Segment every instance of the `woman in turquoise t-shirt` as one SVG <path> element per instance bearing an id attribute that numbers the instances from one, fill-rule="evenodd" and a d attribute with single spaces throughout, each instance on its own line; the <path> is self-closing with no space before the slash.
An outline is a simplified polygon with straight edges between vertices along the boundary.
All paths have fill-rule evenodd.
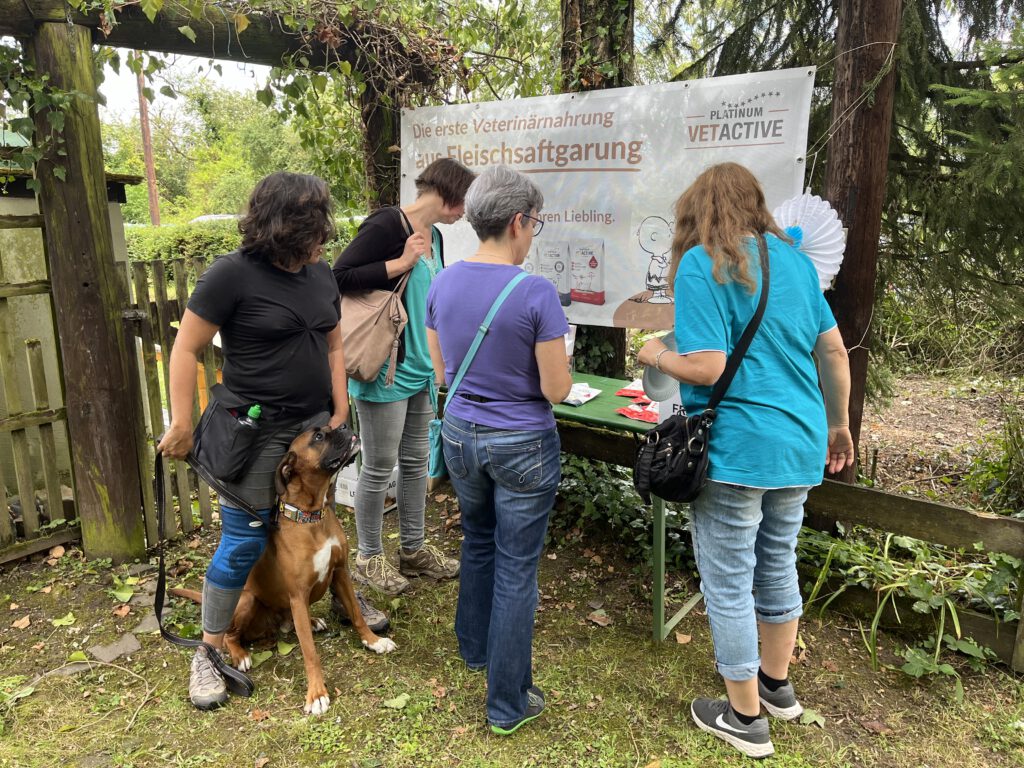
<path id="1" fill-rule="evenodd" d="M 729 701 L 701 698 L 693 700 L 690 713 L 697 726 L 729 743 L 750 757 L 764 757 L 774 752 L 766 719 L 759 717 L 762 703 L 770 715 L 790 721 L 803 711 L 788 680 L 788 665 L 795 643 L 802 604 L 796 570 L 795 550 L 808 488 L 821 483 L 825 465 L 833 473 L 853 462 L 853 442 L 848 426 L 849 372 L 846 350 L 830 309 L 822 296 L 813 264 L 786 237 L 768 211 L 760 184 L 747 169 L 732 162 L 706 169 L 678 200 L 671 272 L 675 293 L 675 335 L 678 353 L 653 339 L 640 350 L 639 361 L 679 379 L 682 402 L 690 414 L 704 409 L 729 355 L 754 313 L 760 295 L 761 277 L 757 237 L 766 238 L 770 284 L 764 317 L 720 405 L 709 445 L 709 483 L 691 506 L 694 547 L 714 643 L 718 670 L 725 680 Z"/>
<path id="2" fill-rule="evenodd" d="M 455 223 L 463 214 L 465 194 L 475 175 L 457 161 L 444 158 L 432 162 L 416 180 L 417 198 L 409 206 L 381 208 L 368 216 L 332 268 L 341 294 L 377 289 L 393 290 L 404 274 L 410 273 L 402 298 L 409 320 L 399 340 L 398 358 L 392 383 L 388 383 L 388 362 L 373 382 L 349 381 L 349 392 L 354 401 L 362 447 L 362 465 L 354 503 L 358 548 L 353 579 L 391 596 L 409 587 L 407 576 L 454 578 L 458 573 L 458 562 L 424 541 L 424 518 L 428 452 L 428 422 L 433 416 L 431 389 L 434 385 L 434 373 L 426 340 L 426 296 L 433 277 L 444 266 L 441 235 L 434 225 Z M 384 555 L 381 534 L 386 489 L 396 462 L 398 466 L 397 498 L 400 532 L 399 568 Z"/>

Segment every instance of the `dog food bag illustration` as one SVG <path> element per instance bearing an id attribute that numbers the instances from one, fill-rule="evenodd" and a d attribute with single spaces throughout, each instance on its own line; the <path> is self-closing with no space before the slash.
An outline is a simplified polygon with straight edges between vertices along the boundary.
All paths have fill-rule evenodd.
<path id="1" fill-rule="evenodd" d="M 555 285 L 562 306 L 569 306 L 571 302 L 571 282 L 568 253 L 568 243 L 564 241 L 553 241 L 538 247 L 538 273 Z"/>
<path id="2" fill-rule="evenodd" d="M 604 241 L 600 239 L 580 239 L 572 242 L 571 253 L 571 271 L 572 279 L 571 300 L 602 306 L 605 302 L 603 270 L 605 257 L 604 250 Z"/>

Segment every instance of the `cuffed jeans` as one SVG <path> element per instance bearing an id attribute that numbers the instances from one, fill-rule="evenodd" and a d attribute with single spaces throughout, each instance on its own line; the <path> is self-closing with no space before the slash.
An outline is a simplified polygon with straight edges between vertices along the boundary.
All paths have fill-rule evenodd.
<path id="1" fill-rule="evenodd" d="M 470 667 L 488 667 L 487 717 L 491 723 L 505 728 L 523 717 L 528 705 L 527 691 L 532 685 L 532 635 L 538 596 L 537 573 L 548 521 L 560 478 L 560 441 L 556 430 L 518 431 L 489 428 L 446 414 L 442 432 L 445 462 L 460 505 L 463 535 L 459 592 L 455 629 L 462 658 Z"/>
<path id="2" fill-rule="evenodd" d="M 802 601 L 797 576 L 795 551 L 798 533 L 803 521 L 803 506 L 810 488 L 759 489 L 710 481 L 700 495 L 691 504 L 693 537 L 697 564 L 711 628 L 718 671 L 727 680 L 744 681 L 755 677 L 760 664 L 757 622 L 786 624 L 802 616 Z"/>
<path id="3" fill-rule="evenodd" d="M 428 451 L 428 423 L 434 414 L 428 390 L 424 390 L 406 399 L 383 403 L 355 399 L 361 445 L 362 463 L 355 496 L 355 519 L 359 554 L 364 558 L 383 553 L 381 533 L 386 492 L 393 468 L 398 464 L 397 495 L 401 547 L 409 552 L 420 549 L 424 542 L 424 521 Z"/>

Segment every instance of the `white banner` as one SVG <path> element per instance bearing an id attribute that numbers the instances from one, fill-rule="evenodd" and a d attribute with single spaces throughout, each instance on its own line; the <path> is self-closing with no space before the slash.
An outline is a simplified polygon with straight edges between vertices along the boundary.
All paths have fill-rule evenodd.
<path id="1" fill-rule="evenodd" d="M 808 123 L 815 69 L 803 68 L 682 82 L 507 101 L 419 108 L 402 112 L 402 203 L 407 204 L 415 198 L 414 178 L 438 157 L 451 157 L 478 171 L 500 163 L 530 175 L 546 197 L 541 217 L 545 223 L 523 268 L 545 275 L 556 285 L 570 323 L 656 329 L 673 325 L 672 298 L 667 281 L 675 200 L 704 168 L 729 160 L 748 166 L 763 184 L 770 209 L 802 191 Z M 444 229 L 446 262 L 450 263 L 473 254 L 478 240 L 465 220 Z"/>

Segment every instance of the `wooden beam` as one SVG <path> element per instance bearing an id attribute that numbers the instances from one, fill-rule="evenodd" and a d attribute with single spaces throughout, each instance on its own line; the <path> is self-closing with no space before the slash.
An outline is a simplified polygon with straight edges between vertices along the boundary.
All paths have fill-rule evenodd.
<path id="1" fill-rule="evenodd" d="M 28 228 L 43 228 L 43 219 L 41 215 L 37 214 L 26 214 L 24 215 L 0 215 L 0 230 Z"/>
<path id="2" fill-rule="evenodd" d="M 100 126 L 96 102 L 91 99 L 75 99 L 65 113 L 63 157 L 52 150 L 37 165 L 45 237 L 64 372 L 65 398 L 76 495 L 84 548 L 88 557 L 111 557 L 116 563 L 145 555 L 139 482 L 139 464 L 135 441 L 134 408 L 125 357 L 128 353 L 121 312 L 127 304 L 117 274 L 104 178 Z M 26 49 L 37 73 L 47 76 L 55 88 L 87 94 L 96 93 L 90 29 L 64 22 L 38 24 Z M 46 109 L 34 115 L 39 135 L 49 134 Z M 64 167 L 64 182 L 57 179 L 53 170 L 58 164 Z"/>
<path id="3" fill-rule="evenodd" d="M 79 540 L 81 532 L 76 528 L 68 528 L 47 536 L 28 540 L 0 550 L 0 566 L 49 549 L 56 546 Z"/>
<path id="4" fill-rule="evenodd" d="M 48 294 L 53 291 L 49 280 L 39 280 L 22 283 L 0 283 L 0 298 L 4 299 L 13 297 L 35 295 Z"/>
<path id="5" fill-rule="evenodd" d="M 822 485 L 811 490 L 805 507 L 810 527 L 828 532 L 832 531 L 836 522 L 861 525 L 950 547 L 970 549 L 980 541 L 985 551 L 1006 553 L 1018 558 L 1024 558 L 1024 521 L 1004 516 L 982 513 L 853 485 L 826 480 Z"/>
<path id="6" fill-rule="evenodd" d="M 7 432 L 50 424 L 67 419 L 65 408 L 48 409 L 19 413 L 13 416 L 0 418 L 0 432 Z"/>
<path id="7" fill-rule="evenodd" d="M 356 43 L 355 35 L 375 41 L 375 50 L 393 53 L 392 65 L 407 60 L 409 52 L 393 29 L 377 24 L 370 18 L 360 19 L 356 29 L 339 28 L 330 30 L 331 34 L 301 33 L 288 29 L 281 14 L 246 14 L 248 25 L 242 34 L 237 33 L 234 18 L 236 9 L 229 1 L 218 5 L 204 4 L 201 18 L 195 18 L 181 6 L 166 3 L 151 23 L 138 5 L 123 5 L 116 11 L 116 24 L 106 29 L 99 14 L 70 13 L 71 23 L 91 28 L 95 44 L 280 67 L 287 57 L 298 54 L 306 57 L 309 69 L 330 69 L 344 62 L 367 74 L 375 74 L 380 68 L 365 57 Z M 62 0 L 0 0 L 0 34 L 23 38 L 31 36 L 36 26 L 46 20 L 68 22 L 65 14 L 71 7 Z M 414 56 L 402 81 L 432 84 L 437 78 L 435 63 Z M 182 26 L 189 26 L 196 37 L 194 42 L 179 31 Z"/>

